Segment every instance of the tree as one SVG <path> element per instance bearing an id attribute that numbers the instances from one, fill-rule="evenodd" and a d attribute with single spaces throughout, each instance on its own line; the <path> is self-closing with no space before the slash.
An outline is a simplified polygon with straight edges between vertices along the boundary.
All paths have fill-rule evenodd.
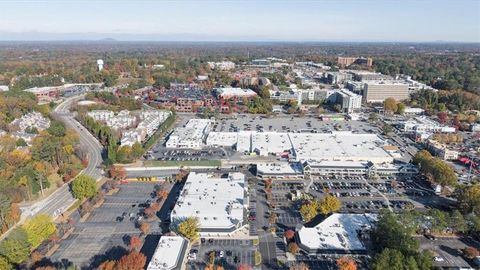
<path id="1" fill-rule="evenodd" d="M 303 204 L 300 208 L 300 213 L 302 217 L 305 222 L 308 222 L 314 218 L 318 213 L 318 203 L 315 201 L 310 201 L 308 202 Z"/>
<path id="2" fill-rule="evenodd" d="M 405 270 L 404 267 L 404 261 L 405 259 L 403 255 L 400 251 L 394 249 L 386 248 L 380 253 L 375 256 L 373 260 L 372 266 L 372 270 L 383 270 L 387 269 L 392 270 Z"/>
<path id="3" fill-rule="evenodd" d="M 137 142 L 132 145 L 132 155 L 134 159 L 138 159 L 139 158 L 143 155 L 144 151 L 143 148 L 140 143 Z"/>
<path id="4" fill-rule="evenodd" d="M 193 217 L 188 217 L 187 219 L 178 225 L 178 231 L 181 235 L 185 237 L 191 241 L 198 239 L 199 235 L 199 224 L 197 218 Z"/>
<path id="5" fill-rule="evenodd" d="M 445 124 L 448 120 L 448 113 L 444 111 L 440 111 L 437 115 L 438 119 L 441 124 Z"/>
<path id="6" fill-rule="evenodd" d="M 146 262 L 146 256 L 141 253 L 137 252 L 132 252 L 128 254 L 121 257 L 119 261 L 117 263 L 115 270 L 143 270 L 145 266 Z"/>
<path id="7" fill-rule="evenodd" d="M 116 268 L 115 269 L 117 262 L 114 260 L 108 260 L 103 262 L 98 266 L 97 270 L 115 270 Z"/>
<path id="8" fill-rule="evenodd" d="M 297 254 L 299 251 L 300 250 L 297 244 L 293 242 L 292 242 L 288 244 L 287 248 L 288 252 L 292 253 L 293 254 Z"/>
<path id="9" fill-rule="evenodd" d="M 400 103 L 397 104 L 397 111 L 395 111 L 399 114 L 403 114 L 405 112 L 406 106 L 405 104 L 400 102 Z"/>
<path id="10" fill-rule="evenodd" d="M 55 121 L 52 121 L 49 128 L 47 128 L 47 132 L 53 136 L 58 137 L 62 137 L 64 136 L 66 132 L 66 128 L 63 122 L 58 121 L 54 120 Z"/>
<path id="11" fill-rule="evenodd" d="M 377 251 L 381 251 L 386 248 L 395 249 L 399 250 L 402 254 L 411 254 L 415 253 L 419 245 L 418 241 L 414 239 L 411 235 L 412 231 L 411 227 L 406 226 L 398 221 L 396 215 L 389 211 L 382 211 L 379 215 L 377 223 L 371 233 L 371 239 L 374 247 Z"/>
<path id="12" fill-rule="evenodd" d="M 463 233 L 467 231 L 468 227 L 466 222 L 463 216 L 459 210 L 455 209 L 455 210 L 451 212 L 450 221 L 449 227 L 454 229 L 457 232 Z"/>
<path id="13" fill-rule="evenodd" d="M 145 235 L 148 234 L 149 230 L 150 232 L 150 225 L 147 223 L 145 222 L 141 224 L 140 227 L 141 232 Z"/>
<path id="14" fill-rule="evenodd" d="M 293 265 L 289 267 L 289 270 L 309 270 L 309 268 L 305 263 L 301 262 L 302 263 L 298 263 Z"/>
<path id="15" fill-rule="evenodd" d="M 448 225 L 447 221 L 447 217 L 445 213 L 440 210 L 436 209 L 431 209 L 428 211 L 428 215 L 432 218 L 430 219 L 431 223 L 431 227 L 432 231 L 437 232 L 441 232 L 445 230 Z"/>
<path id="16" fill-rule="evenodd" d="M 390 97 L 386 99 L 385 98 L 384 105 L 384 110 L 388 112 L 396 112 L 397 110 L 397 102 L 394 98 Z"/>
<path id="17" fill-rule="evenodd" d="M 467 214 L 472 213 L 480 216 L 480 184 L 478 183 L 470 186 L 463 186 L 458 189 L 456 195 L 458 202 L 459 208 L 463 213 Z"/>
<path id="18" fill-rule="evenodd" d="M 94 196 L 97 192 L 96 181 L 91 177 L 83 174 L 78 176 L 77 176 L 73 182 L 72 183 L 72 190 L 74 197 L 81 200 L 85 198 L 90 198 Z"/>
<path id="19" fill-rule="evenodd" d="M 20 139 L 17 139 L 16 144 L 17 147 L 23 147 L 27 146 L 27 145 L 26 141 L 22 138 L 18 138 Z"/>
<path id="20" fill-rule="evenodd" d="M 8 259 L 8 261 L 12 263 L 19 264 L 28 259 L 30 252 L 30 246 L 27 240 L 27 235 L 23 229 L 18 229 L 11 233 L 10 237 L 4 240 L 0 244 L 0 254 Z"/>
<path id="21" fill-rule="evenodd" d="M 137 236 L 132 236 L 130 239 L 130 241 L 129 246 L 132 251 L 137 251 L 141 249 L 142 243 L 141 239 Z"/>
<path id="22" fill-rule="evenodd" d="M 351 258 L 347 256 L 341 256 L 336 262 L 338 269 L 339 270 L 357 270 L 357 265 L 355 261 Z"/>
<path id="23" fill-rule="evenodd" d="M 0 269 L 5 270 L 11 270 L 13 269 L 12 266 L 6 258 L 2 256 L 0 256 Z M 244 269 L 247 270 L 249 269 Z"/>
<path id="24" fill-rule="evenodd" d="M 244 264 L 240 264 L 239 266 L 238 264 L 237 270 L 252 270 L 252 267 L 250 265 Z"/>
<path id="25" fill-rule="evenodd" d="M 468 246 L 463 249 L 464 256 L 465 255 L 468 259 L 473 259 L 478 256 L 480 256 L 480 251 L 473 247 Z"/>
<path id="26" fill-rule="evenodd" d="M 115 180 L 121 180 L 125 179 L 126 175 L 126 171 L 124 167 L 116 166 L 112 166 L 109 171 L 109 176 Z"/>
<path id="27" fill-rule="evenodd" d="M 341 203 L 339 199 L 329 194 L 323 198 L 318 205 L 319 211 L 321 214 L 325 215 L 338 211 L 341 207 Z"/>
<path id="28" fill-rule="evenodd" d="M 289 229 L 290 230 L 285 231 L 284 236 L 287 241 L 291 241 L 294 237 L 295 236 L 295 232 L 293 230 Z"/>
<path id="29" fill-rule="evenodd" d="M 50 237 L 56 231 L 56 227 L 52 219 L 49 215 L 45 214 L 40 214 L 25 222 L 22 227 L 27 235 L 27 240 L 32 247 L 37 248 L 42 242 Z"/>

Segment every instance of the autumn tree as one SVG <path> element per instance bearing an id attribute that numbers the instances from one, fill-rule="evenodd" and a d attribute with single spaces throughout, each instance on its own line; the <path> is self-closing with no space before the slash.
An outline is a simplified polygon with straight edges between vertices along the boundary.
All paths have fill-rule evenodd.
<path id="1" fill-rule="evenodd" d="M 474 259 L 476 257 L 480 256 L 480 251 L 473 247 L 468 246 L 463 249 L 463 252 L 468 259 Z"/>
<path id="2" fill-rule="evenodd" d="M 325 215 L 338 211 L 341 207 L 341 203 L 339 199 L 329 194 L 323 198 L 319 203 L 318 208 L 320 213 L 324 215 Z"/>
<path id="3" fill-rule="evenodd" d="M 252 267 L 250 265 L 244 264 L 240 264 L 239 266 L 238 264 L 237 270 L 252 270 Z"/>
<path id="4" fill-rule="evenodd" d="M 458 204 L 461 211 L 466 214 L 473 213 L 480 216 L 480 184 L 477 183 L 473 185 L 460 187 L 456 193 Z"/>
<path id="5" fill-rule="evenodd" d="M 284 236 L 287 241 L 291 241 L 294 237 L 295 236 L 295 232 L 293 230 L 289 229 L 290 230 L 285 231 Z"/>
<path id="6" fill-rule="evenodd" d="M 5 270 L 12 270 L 13 268 L 12 266 L 6 258 L 2 256 L 0 256 L 0 269 Z"/>
<path id="7" fill-rule="evenodd" d="M 318 202 L 314 201 L 310 201 L 305 203 L 300 207 L 300 213 L 302 217 L 305 222 L 308 222 L 314 218 L 318 213 Z"/>
<path id="8" fill-rule="evenodd" d="M 97 270 L 116 270 L 116 266 L 117 262 L 113 260 L 109 260 L 102 262 L 97 268 Z"/>
<path id="9" fill-rule="evenodd" d="M 150 224 L 149 224 L 145 222 L 144 221 L 141 225 L 140 223 L 140 231 L 145 235 L 149 233 L 150 229 Z"/>
<path id="10" fill-rule="evenodd" d="M 121 180 L 125 179 L 126 175 L 126 171 L 124 167 L 116 166 L 112 166 L 109 171 L 109 176 L 115 180 Z"/>
<path id="11" fill-rule="evenodd" d="M 116 265 L 115 270 L 144 270 L 144 269 L 146 262 L 146 256 L 141 253 L 137 252 L 132 252 L 120 258 Z"/>
<path id="12" fill-rule="evenodd" d="M 56 227 L 52 219 L 49 215 L 45 214 L 40 214 L 27 221 L 22 225 L 22 227 L 27 235 L 27 240 L 32 247 L 35 248 L 39 246 L 42 242 L 50 237 L 56 231 Z"/>
<path id="13" fill-rule="evenodd" d="M 287 248 L 288 252 L 292 253 L 293 254 L 297 254 L 299 251 L 300 250 L 298 245 L 296 243 L 292 242 L 288 244 Z"/>
<path id="14" fill-rule="evenodd" d="M 141 249 L 142 243 L 141 239 L 137 236 L 132 236 L 130 239 L 129 246 L 132 251 L 137 251 Z"/>
<path id="15" fill-rule="evenodd" d="M 185 237 L 191 241 L 198 239 L 199 235 L 199 223 L 197 218 L 193 217 L 188 217 L 188 218 L 178 225 L 178 231 L 181 235 Z"/>
<path id="16" fill-rule="evenodd" d="M 384 105 L 384 110 L 388 112 L 396 112 L 397 110 L 397 102 L 394 98 L 390 97 L 386 99 L 385 98 Z"/>
<path id="17" fill-rule="evenodd" d="M 301 262 L 302 263 L 297 263 L 289 267 L 289 270 L 310 270 L 308 266 L 305 263 Z"/>
<path id="18" fill-rule="evenodd" d="M 336 262 L 338 269 L 339 270 L 357 270 L 357 265 L 355 261 L 351 258 L 347 256 L 341 256 Z"/>

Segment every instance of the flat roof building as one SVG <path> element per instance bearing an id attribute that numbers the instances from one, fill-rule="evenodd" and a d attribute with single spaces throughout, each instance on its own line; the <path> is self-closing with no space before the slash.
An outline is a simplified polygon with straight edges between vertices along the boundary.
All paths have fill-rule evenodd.
<path id="1" fill-rule="evenodd" d="M 171 215 L 172 224 L 177 225 L 190 216 L 198 219 L 200 235 L 209 236 L 223 236 L 232 234 L 247 223 L 245 218 L 248 207 L 247 193 L 248 189 L 246 185 L 244 174 L 236 172 L 230 172 L 226 178 L 217 177 L 211 174 L 190 172 Z"/>
<path id="2" fill-rule="evenodd" d="M 303 226 L 296 234 L 296 239 L 300 247 L 309 254 L 326 253 L 340 253 L 344 254 L 357 253 L 366 253 L 366 248 L 364 241 L 369 239 L 369 232 L 374 225 L 377 218 L 376 214 L 344 214 L 334 213 L 313 227 L 307 227 Z"/>
<path id="3" fill-rule="evenodd" d="M 363 94 L 363 101 L 366 103 L 380 103 L 384 101 L 388 98 L 393 98 L 398 101 L 404 100 L 409 98 L 408 84 L 402 81 L 392 80 L 384 81 L 370 81 L 366 82 L 364 87 Z"/>
<path id="4" fill-rule="evenodd" d="M 173 132 L 169 137 L 166 143 L 166 148 L 188 148 L 197 149 L 202 147 L 204 141 L 209 133 L 214 120 L 206 119 L 192 119 L 184 126 L 186 127 L 176 128 Z"/>
<path id="5" fill-rule="evenodd" d="M 147 270 L 180 270 L 185 268 L 183 264 L 186 253 L 188 246 L 188 241 L 182 237 L 178 236 L 161 236 L 152 258 L 147 267 Z"/>
<path id="6" fill-rule="evenodd" d="M 231 87 L 226 87 L 228 88 L 216 88 L 215 91 L 216 92 L 218 97 L 225 99 L 238 98 L 252 98 L 256 96 L 257 96 L 256 92 L 250 89 L 235 88 Z"/>

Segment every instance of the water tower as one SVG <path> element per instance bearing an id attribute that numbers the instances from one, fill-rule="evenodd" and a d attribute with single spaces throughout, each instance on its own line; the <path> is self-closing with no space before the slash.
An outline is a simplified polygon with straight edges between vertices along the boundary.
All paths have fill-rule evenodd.
<path id="1" fill-rule="evenodd" d="M 104 70 L 103 69 L 103 67 L 104 63 L 102 59 L 98 59 L 97 61 L 98 71 Z"/>

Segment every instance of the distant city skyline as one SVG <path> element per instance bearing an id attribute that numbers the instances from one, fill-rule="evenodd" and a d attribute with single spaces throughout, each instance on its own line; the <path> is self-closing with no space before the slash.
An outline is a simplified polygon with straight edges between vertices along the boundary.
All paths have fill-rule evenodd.
<path id="1" fill-rule="evenodd" d="M 429 42 L 441 41 L 450 42 L 480 42 L 480 1 L 472 0 L 447 1 L 443 0 L 409 0 L 395 1 L 391 0 L 297 1 L 237 1 L 233 0 L 223 1 L 163 1 L 141 0 L 137 1 L 115 0 L 36 0 L 0 0 L 0 40 L 98 40 L 111 38 L 123 41 L 384 41 Z"/>

